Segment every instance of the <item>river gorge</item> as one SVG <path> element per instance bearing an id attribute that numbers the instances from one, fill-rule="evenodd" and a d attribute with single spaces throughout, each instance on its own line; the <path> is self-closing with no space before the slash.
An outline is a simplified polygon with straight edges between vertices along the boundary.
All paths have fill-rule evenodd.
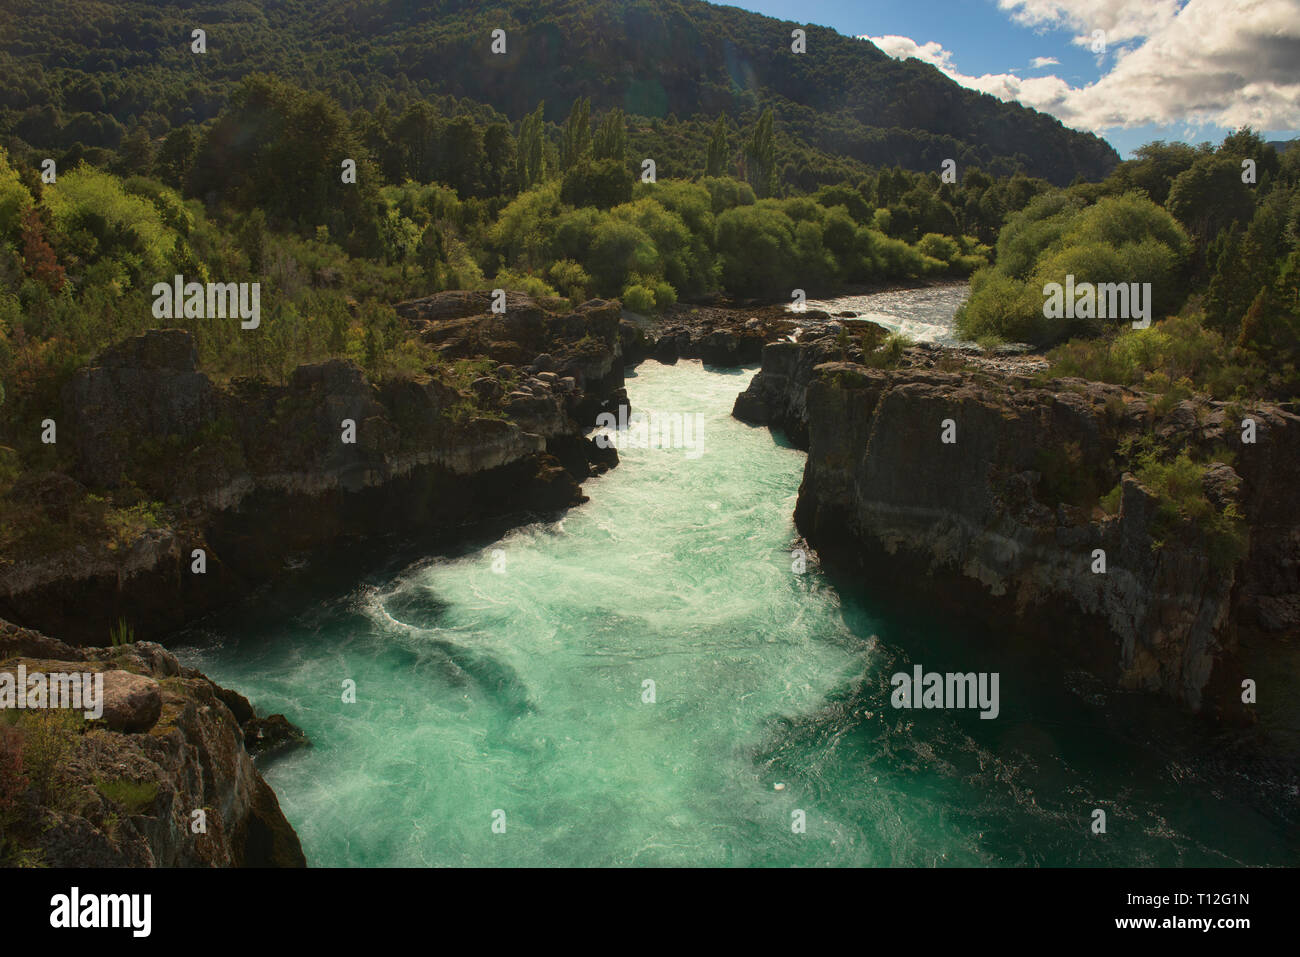
<path id="1" fill-rule="evenodd" d="M 1096 675 L 1018 646 L 985 617 L 953 614 L 949 602 L 907 598 L 820 565 L 793 522 L 807 456 L 777 429 L 743 423 L 731 413 L 758 366 L 724 368 L 685 358 L 668 365 L 648 358 L 627 373 L 627 398 L 633 410 L 699 417 L 698 449 L 620 446 L 618 466 L 583 482 L 587 502 L 550 518 L 433 551 L 396 542 L 388 555 L 331 557 L 313 589 L 249 603 L 189 630 L 175 649 L 183 662 L 301 726 L 313 744 L 266 763 L 263 769 L 312 866 L 567 865 L 871 866 L 1287 864 L 1296 858 L 1294 778 L 1270 764 L 1254 729 L 1214 729 L 1159 697 L 1118 690 Z M 999 674 L 1000 712 L 990 721 L 974 710 L 902 710 L 892 707 L 890 677 L 914 668 Z M 936 315 L 935 292 L 887 293 L 843 306 L 924 339 L 946 341 L 961 287 L 949 288 Z"/>

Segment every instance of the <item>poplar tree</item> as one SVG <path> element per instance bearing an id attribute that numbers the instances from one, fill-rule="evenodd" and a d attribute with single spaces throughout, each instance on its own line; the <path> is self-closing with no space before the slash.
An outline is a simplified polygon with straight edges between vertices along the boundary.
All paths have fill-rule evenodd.
<path id="1" fill-rule="evenodd" d="M 745 149 L 747 179 L 759 198 L 769 197 L 773 194 L 775 187 L 775 151 L 773 131 L 773 111 L 769 108 L 763 112 Z"/>
<path id="2" fill-rule="evenodd" d="M 521 191 L 529 189 L 543 180 L 545 169 L 543 142 L 543 120 L 544 102 L 539 102 L 534 112 L 522 120 L 518 140 L 518 152 L 517 167 Z"/>
<path id="3" fill-rule="evenodd" d="M 706 175 L 710 177 L 717 177 L 723 174 L 728 157 L 727 129 L 724 115 L 720 115 L 714 127 L 707 154 Z"/>
<path id="4" fill-rule="evenodd" d="M 561 170 L 566 172 L 584 160 L 592 150 L 592 139 L 590 129 L 590 98 L 579 98 L 574 104 L 564 126 L 560 162 Z"/>
<path id="5" fill-rule="evenodd" d="M 614 159 L 620 162 L 625 162 L 626 146 L 626 135 L 623 111 L 616 107 L 605 116 L 593 139 L 593 156 L 595 160 Z"/>

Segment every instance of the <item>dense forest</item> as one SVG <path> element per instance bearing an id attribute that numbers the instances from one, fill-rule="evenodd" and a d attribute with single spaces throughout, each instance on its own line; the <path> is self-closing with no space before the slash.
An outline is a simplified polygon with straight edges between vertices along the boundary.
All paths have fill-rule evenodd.
<path id="1" fill-rule="evenodd" d="M 694 0 L 519 0 L 500 3 L 357 0 L 198 3 L 125 0 L 87 4 L 73 0 L 19 0 L 0 29 L 0 131 L 45 148 L 115 149 L 139 129 L 152 137 L 212 119 L 228 104 L 238 82 L 252 72 L 273 72 L 307 90 L 320 91 L 345 110 L 398 115 L 413 103 L 429 102 L 443 115 L 463 115 L 486 127 L 494 122 L 518 123 L 543 103 L 543 120 L 558 124 L 580 98 L 589 98 L 596 113 L 619 108 L 650 133 L 663 175 L 681 175 L 702 160 L 713 121 L 722 114 L 749 125 L 768 107 L 779 116 L 777 181 L 806 190 L 840 179 L 843 160 L 929 171 L 948 158 L 1002 176 L 1019 171 L 1060 185 L 1105 176 L 1119 159 L 1102 139 L 1065 128 L 1052 117 L 960 87 L 927 63 L 893 60 L 866 41 Z M 791 30 L 805 29 L 808 53 L 791 52 Z M 205 53 L 192 53 L 190 36 L 196 27 L 206 31 Z M 505 30 L 505 53 L 491 53 L 491 32 Z M 736 174 L 739 153 L 727 158 L 723 172 Z"/>

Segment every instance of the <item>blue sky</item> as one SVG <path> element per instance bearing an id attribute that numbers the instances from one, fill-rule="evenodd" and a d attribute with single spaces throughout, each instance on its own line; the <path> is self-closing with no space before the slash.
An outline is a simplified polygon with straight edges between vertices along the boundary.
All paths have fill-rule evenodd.
<path id="1" fill-rule="evenodd" d="M 1068 125 L 1104 136 L 1123 156 L 1151 139 L 1218 142 L 1229 130 L 1248 123 L 1272 140 L 1300 137 L 1300 0 L 742 0 L 730 4 L 785 20 L 828 26 L 846 35 L 867 36 L 892 56 L 915 55 L 934 63 L 960 83 L 1052 113 Z M 1106 31 L 1106 51 L 1098 56 L 1089 49 L 1096 30 Z"/>

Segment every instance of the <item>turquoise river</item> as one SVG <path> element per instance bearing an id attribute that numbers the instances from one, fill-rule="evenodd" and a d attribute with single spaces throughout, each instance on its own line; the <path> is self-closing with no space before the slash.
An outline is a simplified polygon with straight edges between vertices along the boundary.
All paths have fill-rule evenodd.
<path id="1" fill-rule="evenodd" d="M 555 520 L 520 527 L 470 548 L 364 570 L 326 595 L 254 608 L 193 633 L 182 658 L 248 696 L 261 713 L 282 712 L 306 730 L 314 745 L 272 761 L 264 769 L 313 866 L 543 865 L 1210 865 L 1294 863 L 1297 842 L 1290 804 L 1270 794 L 1268 782 L 1219 759 L 1223 744 L 1156 705 L 1126 703 L 1125 717 L 1081 675 L 1047 682 L 1010 658 L 999 658 L 1001 711 L 994 721 L 973 711 L 905 711 L 890 707 L 888 677 L 896 670 L 980 671 L 987 662 L 962 624 L 882 608 L 867 584 L 834 584 L 811 559 L 799 574 L 792 517 L 805 456 L 778 437 L 730 418 L 732 403 L 754 372 L 646 362 L 628 377 L 634 409 L 699 415 L 699 449 L 623 448 L 619 467 L 583 484 L 590 501 Z M 1133 722 L 1169 726 L 1163 736 L 1127 733 Z M 1090 831 L 1093 809 L 1107 811 L 1107 833 Z M 355 681 L 356 703 L 344 703 L 343 684 Z"/>

